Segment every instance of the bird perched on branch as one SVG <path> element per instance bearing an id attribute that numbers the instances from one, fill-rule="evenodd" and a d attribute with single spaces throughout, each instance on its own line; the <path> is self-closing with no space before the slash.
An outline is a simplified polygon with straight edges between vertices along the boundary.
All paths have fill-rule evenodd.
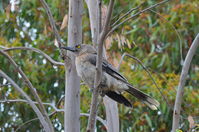
<path id="1" fill-rule="evenodd" d="M 103 59 L 102 64 L 102 72 L 101 83 L 99 84 L 100 90 L 104 94 L 117 102 L 126 105 L 124 106 L 132 107 L 131 103 L 120 93 L 124 92 L 124 91 L 129 93 L 135 97 L 140 100 L 153 110 L 156 110 L 160 103 L 148 95 L 135 88 L 130 84 L 129 83 L 126 78 L 119 73 L 107 60 Z M 96 69 L 96 62 L 97 54 L 96 50 L 93 46 L 85 44 L 79 44 L 72 47 L 60 47 L 63 49 L 73 52 L 76 57 L 75 61 L 76 65 L 76 69 L 78 74 L 81 78 L 91 89 L 94 88 L 94 84 Z"/>

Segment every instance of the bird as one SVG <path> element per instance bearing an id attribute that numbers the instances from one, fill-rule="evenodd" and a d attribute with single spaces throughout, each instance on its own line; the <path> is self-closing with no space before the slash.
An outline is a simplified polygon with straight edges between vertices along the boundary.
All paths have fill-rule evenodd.
<path id="1" fill-rule="evenodd" d="M 131 85 L 125 77 L 119 73 L 117 69 L 112 66 L 104 57 L 102 60 L 102 72 L 101 81 L 99 85 L 99 88 L 102 94 L 102 96 L 107 96 L 115 101 L 128 107 L 132 107 L 132 105 L 129 100 L 124 97 L 122 93 L 126 92 L 132 95 L 145 104 L 150 108 L 153 110 L 157 110 L 159 106 L 159 102 L 155 99 L 153 98 Z M 91 45 L 87 44 L 77 44 L 71 47 L 61 47 L 61 49 L 63 49 L 67 50 L 71 52 L 75 55 L 75 60 L 76 70 L 78 75 L 86 85 L 92 89 L 94 88 L 94 84 L 96 69 L 97 56 L 97 52 L 95 48 Z"/>

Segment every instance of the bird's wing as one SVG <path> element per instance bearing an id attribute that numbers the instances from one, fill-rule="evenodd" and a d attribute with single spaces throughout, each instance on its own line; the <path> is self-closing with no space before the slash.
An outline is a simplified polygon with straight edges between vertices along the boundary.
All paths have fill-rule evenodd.
<path id="1" fill-rule="evenodd" d="M 107 60 L 103 59 L 102 66 L 102 70 L 104 71 L 113 77 L 125 83 L 129 84 L 126 78 L 117 71 Z M 95 54 L 91 54 L 93 55 L 89 55 L 88 59 L 91 64 L 96 65 L 96 61 L 97 55 Z"/>

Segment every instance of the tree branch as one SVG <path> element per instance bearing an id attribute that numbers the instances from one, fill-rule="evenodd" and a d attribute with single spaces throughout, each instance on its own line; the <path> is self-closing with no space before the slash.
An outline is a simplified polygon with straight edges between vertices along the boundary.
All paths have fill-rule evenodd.
<path id="1" fill-rule="evenodd" d="M 145 10 L 142 10 L 131 16 L 123 20 L 122 22 L 118 24 L 113 27 L 112 28 L 108 33 L 106 36 L 108 36 L 114 32 L 117 28 L 129 20 L 136 17 L 142 13 L 147 11 L 158 6 L 167 2 L 171 0 L 165 0 L 163 1 L 162 1 L 153 5 L 149 7 L 144 9 Z"/>
<path id="2" fill-rule="evenodd" d="M 113 27 L 121 20 L 127 16 L 134 11 L 140 8 L 143 4 L 144 3 L 140 4 L 140 5 L 136 7 L 131 9 L 119 18 L 112 24 L 112 28 Z"/>
<path id="3" fill-rule="evenodd" d="M 28 125 L 26 124 L 33 122 L 31 121 L 35 121 L 39 119 L 38 118 L 34 118 L 34 119 L 29 120 L 20 125 L 15 131 L 16 132 L 21 129 L 24 125 Z M 97 118 L 96 119 L 103 124 L 106 128 L 107 130 L 107 125 L 106 121 L 101 118 L 102 117 L 97 116 Z M 87 113 L 80 113 L 80 117 L 87 116 L 85 117 L 89 117 L 91 115 Z M 53 111 L 55 112 L 52 112 L 50 115 L 49 113 L 49 117 L 50 117 L 57 113 L 57 111 Z M 63 111 L 58 111 L 59 112 L 65 112 Z"/>
<path id="4" fill-rule="evenodd" d="M 30 81 L 25 74 L 21 69 L 15 62 L 12 58 L 13 57 L 11 57 L 5 52 L 1 50 L 0 49 L 0 54 L 1 54 L 6 57 L 13 66 L 14 66 L 18 73 L 20 73 L 20 74 L 22 77 L 22 79 L 27 86 L 28 86 L 31 91 L 31 92 L 38 103 L 39 107 L 39 108 L 41 111 L 41 112 L 45 118 L 46 122 L 47 120 L 48 126 L 50 131 L 48 132 L 53 132 L 54 130 L 51 122 L 45 109 L 44 105 L 43 105 L 41 100 L 38 94 L 37 93 L 36 89 L 35 89 Z"/>
<path id="5" fill-rule="evenodd" d="M 51 26 L 53 30 L 53 32 L 58 43 L 59 49 L 60 54 L 63 59 L 64 59 L 65 65 L 67 67 L 72 64 L 71 63 L 70 57 L 67 56 L 66 51 L 65 52 L 62 48 L 61 50 L 60 47 L 64 46 L 64 45 L 61 40 L 61 38 L 56 27 L 55 22 L 53 18 L 52 14 L 48 5 L 45 0 L 40 0 L 40 1 L 42 4 L 48 16 L 49 21 Z"/>
<path id="6" fill-rule="evenodd" d="M 10 83 L 11 83 L 14 88 L 25 98 L 35 112 L 37 116 L 40 121 L 46 132 L 50 131 L 49 125 L 47 121 L 45 119 L 41 112 L 33 102 L 30 98 L 17 84 L 8 76 L 1 70 L 0 71 L 0 76 L 4 78 Z"/>
<path id="7" fill-rule="evenodd" d="M 189 50 L 185 59 L 185 61 L 183 65 L 181 74 L 180 79 L 180 81 L 178 85 L 178 88 L 176 96 L 175 104 L 173 113 L 173 117 L 172 132 L 175 132 L 179 127 L 179 122 L 181 107 L 183 95 L 185 82 L 186 82 L 186 78 L 189 70 L 190 64 L 195 53 L 197 48 L 198 48 L 199 44 L 199 33 L 198 33 L 191 46 Z"/>
<path id="8" fill-rule="evenodd" d="M 179 43 L 180 47 L 179 45 L 180 50 L 181 62 L 183 62 L 183 55 L 182 51 L 183 53 L 182 44 L 182 40 L 181 36 L 179 32 L 176 28 L 170 21 L 165 18 L 159 13 L 155 11 L 152 9 L 150 9 L 150 11 L 156 14 L 165 21 L 170 24 L 172 28 L 175 32 L 179 39 Z"/>
<path id="9" fill-rule="evenodd" d="M 98 87 L 101 81 L 102 67 L 102 63 L 103 47 L 103 43 L 106 35 L 109 29 L 111 17 L 114 4 L 114 0 L 110 0 L 109 7 L 108 5 L 108 10 L 105 21 L 103 28 L 99 36 L 97 43 L 98 44 L 97 57 L 96 69 L 95 80 L 93 92 L 92 96 L 92 100 L 90 114 L 87 128 L 87 132 L 94 132 L 95 128 L 96 121 L 97 109 L 98 101 L 99 91 L 99 87 Z"/>
<path id="10" fill-rule="evenodd" d="M 64 109 L 58 109 L 54 104 L 50 103 L 44 103 L 42 104 L 47 105 L 53 108 L 55 111 L 50 114 L 49 113 L 49 117 L 53 115 L 58 112 L 64 112 Z M 0 100 L 0 103 L 12 103 L 16 102 L 29 103 L 27 100 L 19 99 L 13 99 L 15 100 L 11 99 L 13 100 Z M 15 132 L 17 131 L 22 127 L 28 123 L 29 123 L 38 119 L 40 118 L 35 118 L 33 119 L 32 119 L 24 123 L 17 128 Z M 107 125 L 106 121 L 101 118 L 102 117 L 97 116 L 97 120 L 101 122 L 106 128 L 107 130 Z M 80 113 L 81 118 L 82 117 L 84 116 L 89 117 L 90 114 L 86 113 Z M 31 101 L 33 102 L 31 103 L 38 104 L 38 102 Z"/>
<path id="11" fill-rule="evenodd" d="M 28 103 L 28 101 L 27 100 L 19 99 L 10 99 L 8 100 L 0 100 L 0 103 L 10 103 L 19 102 Z M 46 105 L 52 107 L 55 111 L 60 112 L 64 112 L 64 110 L 62 109 L 58 109 L 54 104 L 50 103 L 43 103 L 41 104 Z M 34 104 L 38 104 L 38 102 L 32 101 Z"/>
<path id="12" fill-rule="evenodd" d="M 161 90 L 158 86 L 151 74 L 149 70 L 148 71 L 148 67 L 147 69 L 144 65 L 138 58 L 131 55 L 127 53 L 124 53 L 121 58 L 117 69 L 119 70 L 120 68 L 120 66 L 125 56 L 129 57 L 133 59 L 138 62 L 147 73 L 151 79 L 152 81 L 155 85 L 158 90 L 163 98 L 166 102 L 168 106 L 170 106 L 170 108 L 173 108 L 169 105 L 169 103 L 167 99 L 164 95 Z"/>
<path id="13" fill-rule="evenodd" d="M 4 47 L 4 51 L 19 50 L 29 50 L 40 54 L 51 63 L 56 66 L 63 66 L 64 64 L 64 63 L 53 60 L 51 57 L 42 51 L 38 49 L 34 48 L 24 47 L 14 47 L 8 48 Z"/>
<path id="14" fill-rule="evenodd" d="M 22 128 L 22 127 L 31 122 L 34 121 L 38 120 L 38 118 L 34 118 L 32 119 L 27 121 L 23 123 L 18 127 L 16 128 L 15 132 L 16 132 Z M 57 113 L 55 110 L 54 112 L 50 113 L 49 116 L 50 117 Z"/>
<path id="15" fill-rule="evenodd" d="M 45 0 L 40 0 L 40 1 L 42 4 L 48 16 L 49 21 L 51 26 L 56 39 L 57 39 L 58 43 L 59 48 L 60 47 L 64 45 L 63 44 L 61 40 L 61 38 L 56 27 L 56 25 L 51 12 L 49 7 Z"/>

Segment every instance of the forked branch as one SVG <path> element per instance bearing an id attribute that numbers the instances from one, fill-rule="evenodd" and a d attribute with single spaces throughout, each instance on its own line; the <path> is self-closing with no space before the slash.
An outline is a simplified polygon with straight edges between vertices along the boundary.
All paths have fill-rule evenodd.
<path id="1" fill-rule="evenodd" d="M 133 15 L 123 20 L 123 21 L 116 25 L 111 28 L 111 29 L 106 36 L 107 37 L 111 34 L 120 26 L 129 20 L 134 18 L 147 11 L 158 6 L 167 2 L 171 0 L 165 0 L 163 1 L 162 1 L 151 6 L 146 8 L 145 9 L 140 11 Z"/>
<path id="2" fill-rule="evenodd" d="M 6 74 L 1 70 L 0 71 L 0 76 L 6 79 L 16 90 L 17 91 L 25 98 L 35 112 L 37 116 L 40 121 L 46 132 L 49 132 L 47 131 L 51 132 L 50 128 L 47 121 L 45 119 L 42 113 L 41 112 L 30 98 L 15 82 Z"/>
<path id="3" fill-rule="evenodd" d="M 96 121 L 97 109 L 98 102 L 99 90 L 98 85 L 100 84 L 101 80 L 102 68 L 102 64 L 103 48 L 103 43 L 108 32 L 110 27 L 110 22 L 113 9 L 114 4 L 114 0 L 110 0 L 107 13 L 106 16 L 105 22 L 101 32 L 98 39 L 97 44 L 98 45 L 97 56 L 96 70 L 95 79 L 94 87 L 92 97 L 92 101 L 91 103 L 90 114 L 87 128 L 87 132 L 94 132 L 95 128 Z"/>
<path id="4" fill-rule="evenodd" d="M 54 130 L 50 119 L 49 118 L 44 106 L 42 103 L 42 102 L 36 90 L 33 86 L 29 79 L 28 78 L 25 74 L 21 69 L 9 55 L 5 52 L 1 50 L 0 49 L 0 54 L 1 54 L 8 59 L 11 64 L 13 65 L 17 72 L 21 75 L 22 79 L 27 86 L 28 86 L 31 91 L 31 92 L 38 103 L 39 107 L 40 110 L 48 124 L 49 129 L 50 131 L 48 132 L 53 132 Z"/>

